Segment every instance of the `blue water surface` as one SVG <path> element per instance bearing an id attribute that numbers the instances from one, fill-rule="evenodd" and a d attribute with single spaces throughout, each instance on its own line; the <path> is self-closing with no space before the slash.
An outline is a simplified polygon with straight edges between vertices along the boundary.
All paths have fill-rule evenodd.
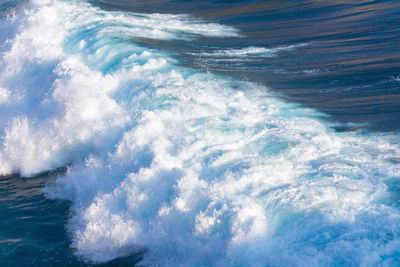
<path id="1" fill-rule="evenodd" d="M 399 266 L 400 260 L 399 230 L 394 227 L 398 214 L 388 215 L 392 210 L 398 212 L 400 200 L 400 184 L 396 171 L 400 163 L 397 149 L 400 126 L 400 10 L 399 1 L 217 1 L 181 1 L 91 0 L 90 4 L 107 12 L 119 11 L 141 13 L 188 14 L 206 21 L 234 27 L 239 33 L 221 38 L 214 36 L 197 36 L 193 38 L 158 39 L 144 36 L 133 38 L 114 38 L 117 44 L 134 43 L 138 50 L 142 48 L 160 54 L 165 53 L 178 67 L 189 69 L 187 76 L 192 78 L 191 70 L 231 77 L 239 81 L 248 81 L 267 88 L 290 104 L 280 108 L 289 110 L 286 114 L 294 117 L 300 113 L 319 118 L 323 125 L 323 132 L 343 138 L 341 134 L 355 131 L 366 140 L 373 140 L 372 136 L 390 135 L 394 150 L 384 147 L 389 154 L 379 155 L 383 144 L 368 146 L 360 152 L 360 158 L 369 153 L 378 159 L 375 166 L 352 161 L 338 155 L 333 165 L 324 156 L 306 166 L 314 169 L 311 176 L 300 176 L 304 181 L 317 183 L 321 171 L 325 176 L 335 172 L 336 164 L 340 170 L 361 184 L 365 182 L 387 193 L 378 196 L 373 195 L 376 210 L 385 207 L 388 222 L 381 232 L 353 232 L 354 225 L 375 230 L 374 222 L 381 225 L 382 221 L 375 211 L 355 218 L 353 223 L 332 222 L 314 210 L 296 213 L 278 197 L 298 192 L 298 203 L 302 203 L 302 195 L 293 184 L 282 184 L 257 195 L 262 203 L 264 196 L 276 195 L 276 205 L 282 212 L 278 216 L 270 205 L 265 212 L 276 220 L 276 228 L 281 230 L 272 237 L 280 241 L 279 248 L 288 248 L 303 252 L 302 262 L 287 255 L 277 255 L 277 259 L 265 258 L 264 266 L 302 266 L 325 263 L 329 265 L 352 266 L 377 262 L 384 266 Z M 62 168 L 36 174 L 29 178 L 14 173 L 0 178 L 0 266 L 132 266 L 141 261 L 146 253 L 146 248 L 108 261 L 97 261 L 84 253 L 78 252 L 71 227 L 85 201 L 76 204 L 64 199 L 48 199 L 42 188 L 54 186 L 56 179 L 63 176 L 70 166 L 69 157 L 65 157 Z M 255 133 L 263 132 L 256 127 L 278 133 L 278 137 L 256 142 L 245 147 L 244 158 L 258 159 L 250 151 L 274 156 L 299 144 L 280 138 L 279 123 L 256 126 Z M 107 58 L 92 67 L 103 74 L 115 74 L 134 50 L 121 50 L 114 58 Z M 205 180 L 210 177 L 246 170 L 251 163 L 238 161 L 204 170 L 201 174 Z M 24 11 L 27 2 L 11 0 L 0 0 L 0 19 L 5 20 Z M 364 245 L 371 255 L 342 254 L 336 250 L 327 261 L 322 255 L 320 261 L 314 256 L 332 248 L 326 244 L 333 240 L 342 245 L 343 251 L 355 251 Z M 161 196 L 171 194 L 179 185 L 167 179 L 178 179 L 181 173 L 172 171 L 160 174 L 165 180 L 160 180 Z M 65 44 L 65 50 L 74 54 L 80 40 L 93 40 L 101 27 L 97 25 Z M 139 159 L 131 164 L 136 169 L 151 167 L 153 153 L 145 148 L 135 154 Z M 73 170 L 93 182 L 90 177 L 102 179 L 111 173 L 106 167 L 99 171 L 94 159 L 94 176 L 88 171 Z M 150 87 L 143 78 L 127 98 L 124 91 L 114 99 L 124 99 L 123 104 L 129 105 L 129 98 Z M 147 103 L 143 101 L 141 108 L 155 109 L 174 104 L 175 98 L 166 98 Z M 110 183 L 110 188 L 117 190 L 108 192 L 105 186 L 92 194 L 101 201 L 103 191 L 112 194 L 126 187 Z M 200 163 L 211 164 L 225 153 L 221 147 Z M 211 265 L 223 265 L 252 266 L 250 261 L 222 262 L 210 260 Z M 319 134 L 303 129 L 297 140 L 311 140 Z M 247 130 L 240 125 L 233 129 L 223 129 L 217 124 L 216 132 L 235 131 L 240 135 Z M 0 47 L 10 46 L 6 39 L 13 34 L 3 31 Z M 234 105 L 221 120 L 229 120 L 236 115 Z M 79 157 L 72 152 L 68 155 L 80 162 L 90 161 L 87 155 Z M 123 167 L 119 173 L 121 181 L 131 170 L 122 163 Z M 101 41 L 86 50 L 89 55 L 96 55 L 96 45 L 102 46 Z M 119 139 L 124 131 L 116 129 L 114 137 L 99 140 Z M 311 228 L 302 235 L 295 232 L 304 225 Z M 216 214 L 224 210 L 221 203 L 212 207 Z M 211 118 L 194 122 L 193 127 L 206 124 Z M 109 204 L 124 208 L 118 197 Z M 53 81 L 53 66 L 49 65 L 49 81 Z M 144 57 L 134 62 L 143 66 L 148 58 Z M 92 146 L 83 144 L 79 151 L 89 151 Z M 387 164 L 394 170 L 388 174 L 382 170 Z M 256 245 L 253 251 L 245 250 L 250 255 L 258 255 Z M 88 55 L 85 62 L 98 62 Z M 141 115 L 138 111 L 128 114 L 133 117 Z M 285 233 L 294 233 L 288 242 Z M 299 107 L 312 107 L 315 111 L 311 111 Z M 23 83 L 29 85 L 35 78 Z M 46 88 L 47 81 L 40 78 Z M 279 261 L 279 257 L 292 260 Z M 11 111 L 19 114 L 17 108 Z M 112 146 L 103 142 L 104 147 Z M 352 243 L 353 248 L 345 247 Z M 99 129 L 99 135 L 105 132 Z M 365 145 L 361 140 L 359 146 Z M 330 208 L 321 206 L 322 210 Z M 172 261 L 165 265 L 177 263 Z"/>

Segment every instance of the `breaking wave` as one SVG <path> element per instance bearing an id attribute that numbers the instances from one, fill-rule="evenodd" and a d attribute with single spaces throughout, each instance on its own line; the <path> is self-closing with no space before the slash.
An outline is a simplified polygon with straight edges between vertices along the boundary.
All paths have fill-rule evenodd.
<path id="1" fill-rule="evenodd" d="M 393 265 L 400 261 L 399 163 L 400 155 L 398 136 L 353 132 L 336 133 L 317 111 L 281 100 L 266 88 L 257 85 L 182 67 L 164 51 L 151 49 L 135 43 L 136 38 L 148 38 L 156 40 L 193 40 L 202 36 L 221 37 L 241 35 L 234 28 L 206 22 L 183 15 L 141 14 L 105 11 L 79 1 L 32 0 L 21 12 L 2 21 L 1 30 L 7 29 L 8 39 L 1 44 L 0 82 L 0 174 L 17 172 L 26 177 L 67 165 L 66 174 L 44 189 L 47 197 L 72 200 L 73 215 L 68 226 L 77 255 L 92 263 L 105 262 L 115 258 L 145 251 L 143 264 L 175 266 L 251 266 Z"/>

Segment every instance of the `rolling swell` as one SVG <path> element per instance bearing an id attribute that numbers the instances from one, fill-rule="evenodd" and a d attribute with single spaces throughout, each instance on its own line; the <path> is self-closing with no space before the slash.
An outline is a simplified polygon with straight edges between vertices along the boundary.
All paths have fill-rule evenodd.
<path id="1" fill-rule="evenodd" d="M 145 44 L 179 52 L 180 59 L 189 66 L 260 83 L 276 91 L 283 92 L 286 98 L 320 110 L 332 116 L 333 120 L 348 123 L 356 123 L 375 131 L 398 131 L 400 127 L 400 102 L 398 77 L 400 73 L 400 46 L 400 24 L 399 20 L 400 2 L 391 0 L 345 1 L 323 1 L 313 0 L 291 1 L 185 1 L 175 0 L 172 5 L 169 0 L 151 1 L 118 1 L 96 0 L 93 4 L 109 9 L 132 10 L 140 12 L 190 13 L 223 24 L 231 25 L 240 30 L 244 38 L 207 39 L 203 38 L 194 43 L 170 42 L 166 43 L 158 42 Z M 309 45 L 290 52 L 281 51 L 279 57 L 256 56 L 251 53 L 247 58 L 242 54 L 232 54 L 228 57 L 216 59 L 205 56 L 228 50 L 241 51 L 251 48 L 265 51 L 305 43 Z"/>
<path id="2" fill-rule="evenodd" d="M 82 2 L 32 1 L 23 12 L 1 23 L 14 23 L 19 25 L 2 51 L 0 90 L 1 131 L 0 170 L 2 175 L 18 172 L 27 177 L 68 164 L 66 173 L 44 189 L 46 197 L 72 200 L 73 213 L 68 228 L 77 255 L 92 263 L 106 262 L 121 256 L 145 252 L 143 263 L 151 265 L 215 265 L 219 266 L 278 265 L 394 265 L 400 261 L 398 187 L 400 155 L 398 137 L 392 135 L 334 131 L 319 112 L 280 99 L 263 86 L 182 67 L 166 51 L 144 47 L 142 39 L 191 41 L 203 36 L 224 37 L 241 35 L 236 29 L 179 15 L 142 14 L 102 10 Z"/>

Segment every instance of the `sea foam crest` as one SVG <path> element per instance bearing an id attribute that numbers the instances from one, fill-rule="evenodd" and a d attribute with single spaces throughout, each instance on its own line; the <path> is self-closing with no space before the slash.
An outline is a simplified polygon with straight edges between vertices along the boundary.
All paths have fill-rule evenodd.
<path id="1" fill-rule="evenodd" d="M 80 2 L 32 1 L 20 18 L 14 18 L 21 25 L 2 56 L 0 90 L 3 99 L 0 103 L 2 138 L 0 150 L 1 173 L 19 172 L 27 176 L 68 164 L 67 173 L 45 190 L 47 197 L 72 199 L 74 214 L 68 226 L 77 254 L 90 262 L 105 262 L 118 257 L 145 251 L 143 264 L 174 266 L 243 266 L 394 265 L 399 262 L 400 236 L 399 228 L 398 189 L 400 151 L 397 137 L 364 135 L 354 132 L 336 133 L 321 120 L 317 112 L 277 99 L 265 88 L 256 85 L 177 66 L 166 53 L 135 45 L 134 39 L 144 37 L 143 32 L 155 39 L 192 38 L 200 34 L 215 36 L 215 25 L 205 24 L 179 16 L 159 15 L 143 15 L 103 11 Z M 173 20 L 172 25 L 181 25 L 177 31 L 159 28 L 160 17 Z M 218 26 L 222 36 L 236 34 L 230 27 Z M 139 16 L 155 22 L 140 24 L 140 19 L 127 26 L 131 18 Z"/>
<path id="2" fill-rule="evenodd" d="M 304 47 L 310 45 L 310 43 L 299 43 L 301 44 L 296 44 L 277 47 L 272 48 L 260 47 L 253 46 L 237 49 L 231 49 L 219 50 L 212 52 L 203 52 L 200 54 L 201 56 L 219 58 L 238 58 L 243 59 L 249 57 L 276 57 L 279 53 L 284 52 L 290 51 Z"/>
<path id="3" fill-rule="evenodd" d="M 93 141 L 101 143 L 106 139 L 112 139 L 131 122 L 130 113 L 121 106 L 127 101 L 113 95 L 117 89 L 119 94 L 123 94 L 120 87 L 128 87 L 130 82 L 137 84 L 139 70 L 143 74 L 148 70 L 160 68 L 166 63 L 166 58 L 130 44 L 132 38 L 190 39 L 200 35 L 211 35 L 234 36 L 238 33 L 234 28 L 193 20 L 189 16 L 177 15 L 145 14 L 130 14 L 118 12 L 106 12 L 82 3 L 69 4 L 65 2 L 51 1 L 32 1 L 23 13 L 2 22 L 2 28 L 6 29 L 7 23 L 20 24 L 19 29 L 15 29 L 15 37 L 5 42 L 0 67 L 1 74 L 0 87 L 0 110 L 2 114 L 0 121 L 0 132 L 3 137 L 0 173 L 4 174 L 16 171 L 27 177 L 73 161 L 78 155 L 84 155 L 92 149 Z M 139 79 L 146 85 L 147 79 Z"/>

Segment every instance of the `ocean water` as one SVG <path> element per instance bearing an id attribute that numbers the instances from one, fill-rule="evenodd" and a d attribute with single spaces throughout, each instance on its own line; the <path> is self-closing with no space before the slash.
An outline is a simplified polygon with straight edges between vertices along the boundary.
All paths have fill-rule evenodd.
<path id="1" fill-rule="evenodd" d="M 400 262 L 400 113 L 400 46 L 400 4 L 395 1 L 128 1 L 75 1 L 53 0 L 9 1 L 0 0 L 0 265 L 5 266 L 239 266 L 398 266 Z"/>

